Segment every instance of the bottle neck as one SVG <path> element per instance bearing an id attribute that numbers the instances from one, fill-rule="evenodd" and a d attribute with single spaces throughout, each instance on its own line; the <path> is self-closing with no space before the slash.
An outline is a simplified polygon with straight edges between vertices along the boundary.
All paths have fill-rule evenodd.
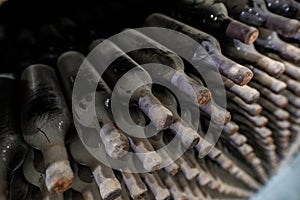
<path id="1" fill-rule="evenodd" d="M 114 175 L 113 171 L 109 168 L 101 164 L 96 167 L 93 168 L 92 171 L 93 176 L 99 189 L 101 194 L 101 197 L 104 199 L 113 199 L 121 195 L 121 186 L 118 180 Z"/>

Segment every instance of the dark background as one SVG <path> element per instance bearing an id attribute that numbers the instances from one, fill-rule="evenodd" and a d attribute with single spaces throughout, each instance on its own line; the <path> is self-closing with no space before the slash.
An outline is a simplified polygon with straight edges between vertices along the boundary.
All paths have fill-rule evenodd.
<path id="1" fill-rule="evenodd" d="M 170 4 L 165 0 L 95 0 L 73 1 L 39 0 L 25 0 L 21 1 L 15 0 L 9 0 L 0 7 L 0 73 L 14 72 L 18 75 L 27 65 L 35 63 L 42 63 L 51 65 L 55 65 L 55 61 L 58 55 L 67 50 L 77 50 L 85 54 L 87 53 L 87 48 L 91 41 L 98 38 L 106 38 L 121 31 L 125 28 L 130 28 L 141 27 L 145 18 L 150 14 L 154 12 L 161 12 L 167 14 L 170 10 Z"/>

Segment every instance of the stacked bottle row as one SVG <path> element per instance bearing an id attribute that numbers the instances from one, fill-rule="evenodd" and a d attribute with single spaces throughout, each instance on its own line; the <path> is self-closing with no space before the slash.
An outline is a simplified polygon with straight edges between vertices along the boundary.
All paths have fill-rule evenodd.
<path id="1" fill-rule="evenodd" d="M 269 12 L 262 13 L 261 10 L 270 10 L 288 17 L 297 18 L 297 14 L 281 13 L 279 8 L 272 7 L 275 2 L 255 0 L 233 5 L 228 0 L 221 3 L 210 1 L 190 6 L 186 0 L 180 2 L 184 10 L 174 11 L 174 16 L 198 29 L 161 14 L 153 14 L 145 20 L 145 26 L 168 28 L 184 33 L 199 43 L 193 58 L 205 80 L 215 76 L 212 68 L 218 68 L 225 87 L 227 108 L 222 108 L 214 97 L 219 90 L 209 91 L 201 76 L 192 67 L 172 51 L 175 42 L 179 46 L 189 45 L 163 35 L 158 35 L 131 30 L 126 30 L 126 38 L 117 38 L 116 42 L 103 41 L 101 48 L 96 47 L 104 40 L 95 40 L 89 48 L 95 57 L 111 58 L 114 54 L 121 56 L 106 70 L 101 69 L 105 62 L 98 59 L 84 60 L 84 55 L 75 51 L 69 51 L 51 60 L 52 67 L 41 64 L 28 65 L 23 63 L 21 68 L 25 68 L 20 75 L 20 81 L 5 77 L 1 77 L 1 118 L 2 156 L 0 168 L 1 199 L 169 199 L 247 198 L 260 188 L 276 171 L 280 163 L 287 155 L 290 147 L 298 137 L 299 125 L 299 67 L 299 50 L 297 46 L 298 21 L 282 17 Z M 157 75 L 162 82 L 169 83 L 183 96 L 191 101 L 191 111 L 201 112 L 201 118 L 193 118 L 189 122 L 182 119 L 184 115 L 194 116 L 190 113 L 179 113 L 177 99 L 168 89 L 156 85 L 146 84 L 134 91 L 128 91 L 132 84 L 124 81 L 120 87 L 117 83 L 125 73 L 133 69 L 137 69 L 136 73 L 142 73 L 144 83 L 151 82 Z M 121 111 L 114 116 L 110 106 L 113 90 L 117 91 L 116 95 L 119 100 L 130 95 L 130 117 L 136 125 L 145 126 L 149 123 L 160 132 L 149 138 L 140 138 L 124 132 L 118 126 L 117 122 L 121 120 L 131 123 Z M 84 100 L 71 95 L 77 74 L 83 62 L 85 67 L 84 80 L 89 80 L 89 84 L 97 86 L 96 94 L 87 92 Z M 221 26 L 207 26 L 206 22 L 194 24 L 199 9 L 203 11 L 219 25 L 219 16 L 215 19 L 215 13 L 225 9 L 218 9 L 217 5 L 226 6 L 235 20 L 225 16 Z M 119 160 L 136 165 L 114 169 L 96 159 L 91 149 L 105 152 L 108 163 Z M 221 137 L 215 146 L 204 139 L 209 125 L 215 130 L 222 129 Z M 173 73 L 149 68 L 144 69 L 141 64 L 157 63 L 169 66 L 177 71 Z M 164 148 L 171 140 L 175 140 L 177 148 L 187 149 L 184 155 L 177 159 L 173 149 Z M 152 48 L 124 53 L 127 47 L 144 44 Z M 94 97 L 96 119 L 89 118 L 91 112 L 90 103 Z M 142 166 L 144 173 L 132 173 L 138 166 Z M 261 24 L 255 23 L 253 16 L 260 16 Z M 138 153 L 136 157 L 128 157 L 128 152 Z M 256 28 L 248 26 L 241 22 L 248 23 Z M 197 16 L 206 20 L 207 16 Z M 206 157 L 201 157 L 210 150 Z M 72 123 L 75 119 L 76 129 Z M 99 70 L 104 72 L 102 77 Z M 17 121 L 21 115 L 21 122 Z M 279 20 L 287 23 L 278 23 Z"/>
<path id="2" fill-rule="evenodd" d="M 260 127 L 259 131 L 263 130 L 264 136 L 260 138 L 260 142 L 252 143 L 256 140 L 249 140 L 252 146 L 258 146 L 262 148 L 255 148 L 257 155 L 263 159 L 265 167 L 269 174 L 275 171 L 277 162 L 282 160 L 286 155 L 290 146 L 296 139 L 298 130 L 296 109 L 298 109 L 297 103 L 297 91 L 299 87 L 297 75 L 299 71 L 298 67 L 299 49 L 299 20 L 298 22 L 299 3 L 293 0 L 283 1 L 278 1 L 248 0 L 236 2 L 232 1 L 192 1 L 180 0 L 173 10 L 172 15 L 177 18 L 202 30 L 204 30 L 215 36 L 220 42 L 221 48 L 224 55 L 245 66 L 252 70 L 254 74 L 253 80 L 249 82 L 249 86 L 260 91 L 260 97 L 257 102 L 263 109 L 261 113 L 262 117 L 254 119 L 245 116 L 233 115 L 233 120 L 239 121 L 240 131 L 242 131 L 246 122 L 248 127 L 247 132 L 253 132 L 253 125 Z M 233 33 L 239 33 L 236 35 L 231 34 L 230 27 L 234 22 L 233 18 L 252 27 L 245 28 L 240 28 Z M 259 31 L 258 34 L 254 34 L 254 27 Z M 252 126 L 247 122 L 252 120 Z M 246 40 L 251 37 L 253 40 Z M 259 36 L 254 40 L 254 36 Z M 251 35 L 252 32 L 252 37 L 245 35 Z M 226 33 L 227 37 L 223 37 Z M 231 107 L 227 108 L 231 111 Z"/>

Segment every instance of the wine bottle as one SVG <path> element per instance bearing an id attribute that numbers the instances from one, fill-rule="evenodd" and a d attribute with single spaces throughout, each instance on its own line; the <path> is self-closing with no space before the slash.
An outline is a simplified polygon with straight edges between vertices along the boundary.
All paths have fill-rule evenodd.
<path id="1" fill-rule="evenodd" d="M 178 7 L 180 15 L 179 19 L 180 19 L 204 31 L 214 35 L 227 35 L 227 36 L 241 41 L 247 44 L 252 44 L 256 39 L 259 33 L 257 29 L 240 22 L 229 17 L 227 9 L 224 4 L 215 0 L 195 1 L 183 0 L 179 0 Z"/>
<path id="2" fill-rule="evenodd" d="M 229 104 L 227 105 L 227 109 L 231 111 L 232 112 L 234 112 L 237 117 L 241 115 L 245 117 L 246 119 L 250 121 L 255 125 L 258 127 L 262 127 L 266 125 L 268 123 L 268 119 L 266 117 L 262 116 L 258 115 L 260 116 L 252 116 L 248 114 L 247 113 L 236 106 L 233 106 Z"/>
<path id="3" fill-rule="evenodd" d="M 145 169 L 149 172 L 151 172 L 159 170 L 163 161 L 159 154 L 155 151 L 153 147 L 147 138 L 143 138 L 141 137 L 139 138 L 132 136 L 129 139 L 131 146 L 132 150 L 136 153 L 137 153 L 137 156 L 143 165 L 144 169 Z M 135 123 L 134 125 L 138 125 L 143 127 L 146 126 L 146 119 L 143 113 L 136 107 L 129 107 L 131 119 L 133 120 L 131 121 Z M 146 137 L 146 133 L 139 133 L 141 134 L 145 137 Z M 130 123 L 129 120 L 128 123 Z M 118 116 L 121 117 L 123 116 Z"/>
<path id="4" fill-rule="evenodd" d="M 260 28 L 260 33 L 261 33 L 258 39 L 256 44 L 259 46 L 272 52 L 276 52 L 279 56 L 288 61 L 292 63 L 297 65 L 300 64 L 300 49 L 288 43 L 287 43 L 280 39 L 276 33 L 266 29 Z"/>
<path id="5" fill-rule="evenodd" d="M 250 65 L 247 65 L 253 72 L 255 75 L 253 79 L 253 81 L 259 83 L 265 87 L 269 88 L 271 90 L 276 93 L 278 93 L 285 89 L 287 86 L 287 84 L 282 81 L 279 80 L 274 77 L 273 77 L 266 73 Z"/>
<path id="6" fill-rule="evenodd" d="M 162 182 L 161 178 L 156 174 L 147 173 L 145 174 L 141 174 L 145 182 L 148 186 L 152 192 L 152 195 L 153 193 L 155 199 L 167 199 L 170 197 L 170 193 L 168 189 L 166 187 Z"/>
<path id="7" fill-rule="evenodd" d="M 174 200 L 187 199 L 187 195 L 182 189 L 178 183 L 173 177 L 162 171 L 162 172 L 159 173 L 159 175 L 162 179 L 165 184 L 169 190 L 171 194 L 171 195 Z"/>
<path id="8" fill-rule="evenodd" d="M 145 195 L 148 189 L 147 188 L 147 187 L 142 180 L 139 174 L 139 173 L 122 172 L 122 181 L 123 181 L 127 188 L 131 198 L 135 200 L 138 199 L 142 199 Z"/>
<path id="9" fill-rule="evenodd" d="M 149 139 L 150 144 L 154 147 L 155 150 L 159 150 L 158 155 L 162 158 L 163 162 L 162 164 L 165 166 L 164 169 L 168 174 L 173 175 L 177 174 L 179 169 L 179 165 L 178 167 L 177 163 L 173 162 L 172 157 L 173 156 L 169 154 L 167 150 L 161 148 L 163 148 L 164 147 L 162 143 L 158 141 L 155 141 L 156 138 L 155 137 L 153 141 L 153 139 Z M 168 163 L 169 163 L 169 165 L 165 165 Z"/>
<path id="10" fill-rule="evenodd" d="M 252 116 L 256 116 L 260 114 L 262 110 L 262 107 L 258 104 L 256 103 L 248 104 L 240 98 L 236 96 L 236 95 L 230 92 L 228 92 L 226 93 L 227 99 L 230 101 L 227 103 L 231 104 L 231 103 L 236 105 L 241 109 L 242 109 Z"/>
<path id="11" fill-rule="evenodd" d="M 230 16 L 239 20 L 247 24 L 257 27 L 264 27 L 271 30 L 275 31 L 281 35 L 287 37 L 291 37 L 299 30 L 300 26 L 299 20 L 292 19 L 286 18 L 282 16 L 272 13 L 267 9 L 266 2 L 263 0 L 245 0 L 237 1 L 225 0 L 221 0 L 226 6 L 228 10 Z"/>
<path id="12" fill-rule="evenodd" d="M 200 140 L 200 138 L 197 132 L 185 122 L 182 120 L 177 111 L 177 102 L 175 98 L 167 89 L 163 88 L 157 88 L 153 91 L 155 95 L 155 96 L 171 111 L 174 117 L 174 121 L 170 126 L 169 128 L 181 142 L 184 148 L 188 148 L 189 149 L 194 147 Z"/>
<path id="13" fill-rule="evenodd" d="M 235 84 L 231 81 L 228 79 L 224 77 L 222 77 L 224 84 L 225 87 L 227 91 L 232 93 L 236 95 L 236 96 L 240 98 L 244 101 L 249 104 L 255 103 L 258 99 L 260 97 L 260 93 L 254 88 L 251 87 L 247 85 L 241 86 Z"/>
<path id="14" fill-rule="evenodd" d="M 231 117 L 231 114 L 224 109 L 218 105 L 212 100 L 211 100 L 208 104 L 201 107 L 200 106 L 200 111 L 201 111 L 211 119 L 214 123 L 222 125 L 226 124 L 230 121 Z M 189 76 L 197 82 L 203 84 L 199 77 L 198 77 L 193 74 L 189 74 Z M 183 97 L 184 100 L 186 104 L 184 106 L 190 107 L 189 108 L 189 110 L 191 111 L 196 108 L 188 105 L 189 103 L 188 99 L 187 99 Z M 253 95 L 252 91 L 249 91 L 250 95 L 248 96 L 252 97 Z M 237 86 L 240 87 L 248 87 L 245 85 L 243 86 Z M 227 81 L 229 81 L 234 85 L 236 85 L 229 80 Z M 198 109 L 197 109 L 195 114 L 197 115 L 197 113 Z"/>
<path id="15" fill-rule="evenodd" d="M 153 78 L 158 78 L 165 81 L 170 83 L 184 93 L 190 97 L 197 105 L 201 106 L 206 104 L 210 101 L 211 95 L 208 89 L 198 83 L 185 74 L 184 69 L 184 64 L 181 58 L 176 54 L 160 44 L 143 34 L 135 30 L 131 29 L 125 31 L 123 37 L 116 37 L 116 43 L 121 49 L 125 49 L 140 46 L 147 46 L 147 49 L 141 49 L 134 51 L 129 52 L 128 55 L 141 65 L 152 63 L 158 63 L 170 67 L 175 70 L 169 70 L 171 69 L 161 67 L 158 69 L 154 67 L 147 67 L 144 69 L 151 74 Z"/>
<path id="16" fill-rule="evenodd" d="M 85 146 L 94 147 L 93 144 L 101 142 L 89 135 L 83 142 L 79 137 L 77 132 L 69 146 L 72 157 L 80 164 L 88 166 L 92 172 L 103 199 L 107 199 L 120 196 L 121 190 L 120 184 L 116 178 L 112 169 L 104 165 L 91 154 Z M 71 98 L 73 85 L 80 66 L 84 59 L 84 56 L 78 52 L 73 51 L 62 54 L 60 57 L 57 64 L 59 73 L 62 80 L 69 104 L 71 104 L 72 100 Z M 103 143 L 106 143 L 105 148 L 109 156 L 111 152 L 123 152 L 125 147 L 127 153 L 129 145 L 128 144 L 124 146 L 124 141 L 119 130 L 114 125 L 112 130 L 108 129 L 102 131 Z M 90 84 L 98 85 L 99 90 L 95 96 L 106 99 L 105 98 L 110 90 L 102 80 L 98 73 L 90 65 L 84 73 Z M 108 118 L 107 108 L 100 110 L 98 108 L 106 104 L 102 101 L 94 101 L 97 103 L 96 108 L 98 116 L 100 119 L 104 113 L 106 120 L 112 121 Z M 91 121 L 90 119 L 85 122 L 85 125 L 79 123 L 79 131 L 85 130 L 85 136 L 90 130 L 91 124 L 87 124 Z M 75 97 L 75 105 L 80 105 Z M 115 147 L 123 147 L 121 148 L 110 148 Z"/>
<path id="17" fill-rule="evenodd" d="M 263 53 L 269 57 L 282 63 L 285 65 L 286 69 L 284 73 L 290 77 L 296 80 L 300 80 L 300 71 L 299 67 L 281 58 L 275 53 L 268 52 L 264 51 L 261 52 Z M 260 48 L 259 50 L 261 50 Z"/>
<path id="18" fill-rule="evenodd" d="M 30 149 L 27 155 L 23 165 L 23 173 L 27 181 L 33 185 L 39 188 L 41 195 L 42 199 L 45 200 L 55 199 L 56 200 L 63 200 L 63 194 L 61 193 L 50 193 L 46 187 L 45 182 L 45 167 L 43 157 L 41 153 L 36 150 Z"/>
<path id="19" fill-rule="evenodd" d="M 22 101 L 21 114 L 21 120 L 24 140 L 33 147 L 42 151 L 44 159 L 46 179 L 45 179 L 47 188 L 51 192 L 61 193 L 72 186 L 73 173 L 70 167 L 68 156 L 65 146 L 64 141 L 66 135 L 69 130 L 70 126 L 72 120 L 59 85 L 54 69 L 45 65 L 38 64 L 36 65 L 31 65 L 23 71 L 20 82 L 21 86 L 21 97 Z"/>
<path id="20" fill-rule="evenodd" d="M 286 17 L 298 19 L 299 21 L 300 17 L 300 4 L 294 0 L 284 0 L 280 1 L 272 0 L 266 0 L 266 4 L 269 10 L 275 13 Z"/>
<path id="21" fill-rule="evenodd" d="M 255 49 L 254 45 L 246 45 L 236 40 L 223 40 L 222 45 L 223 49 L 227 56 L 243 64 L 250 64 L 271 75 L 272 76 L 279 77 L 284 72 L 285 68 L 284 64 L 267 57 L 260 53 Z"/>
<path id="22" fill-rule="evenodd" d="M 299 82 L 295 80 L 290 78 L 289 76 L 283 75 L 280 78 L 280 80 L 286 82 L 287 84 L 287 89 L 288 89 L 298 96 L 300 96 L 300 84 Z"/>
<path id="23" fill-rule="evenodd" d="M 93 178 L 93 176 L 89 168 L 85 166 L 79 164 L 74 161 L 72 164 L 72 165 L 74 172 L 74 182 L 72 188 L 74 190 L 78 192 L 82 195 L 84 199 L 89 200 L 96 200 L 101 199 L 100 193 L 98 188 Z"/>
<path id="24" fill-rule="evenodd" d="M 281 108 L 286 106 L 288 103 L 288 102 L 287 98 L 280 94 L 276 94 L 272 92 L 272 91 L 256 82 L 253 81 L 249 84 L 253 87 L 260 91 L 261 96 L 266 98 L 277 106 Z"/>
<path id="25" fill-rule="evenodd" d="M 213 68 L 217 67 L 222 75 L 223 75 L 237 84 L 241 85 L 245 85 L 250 81 L 253 76 L 251 71 L 245 67 L 240 65 L 225 57 L 221 52 L 220 44 L 218 42 L 215 38 L 205 33 L 187 25 L 176 20 L 161 14 L 151 14 L 145 21 L 144 25 L 147 26 L 167 28 L 175 30 L 187 35 L 199 43 L 200 46 L 194 54 L 192 59 L 197 65 L 202 66 L 208 66 Z M 173 45 L 179 46 L 183 46 L 189 45 L 185 43 L 183 45 L 181 40 L 175 41 L 166 35 L 160 35 L 150 34 L 149 37 L 164 45 L 172 50 Z M 207 67 L 202 69 L 199 67 L 196 70 L 203 71 L 207 70 Z"/>
<path id="26" fill-rule="evenodd" d="M 98 141 L 93 136 L 93 132 L 88 128 L 83 126 L 78 130 L 83 132 L 88 135 L 88 140 L 84 144 L 77 134 L 74 137 L 70 143 L 69 148 L 71 154 L 75 161 L 82 165 L 89 167 L 92 172 L 93 176 L 100 191 L 101 197 L 104 199 L 112 199 L 120 196 L 121 192 L 121 186 L 115 175 L 113 171 L 110 167 L 105 165 L 101 163 L 101 161 L 95 158 L 86 147 L 93 147 L 91 143 L 96 143 L 97 146 Z"/>
<path id="27" fill-rule="evenodd" d="M 28 148 L 23 139 L 21 134 L 19 121 L 18 118 L 18 92 L 17 81 L 11 78 L 5 77 L 0 77 L 0 89 L 2 93 L 0 97 L 0 103 L 1 101 L 0 110 L 0 149 L 1 153 L 0 168 L 0 199 L 8 199 L 9 184 L 11 177 L 11 173 L 18 169 L 23 162 L 27 152 Z"/>
<path id="28" fill-rule="evenodd" d="M 110 89 L 114 89 L 116 96 L 120 102 L 120 105 L 122 105 L 126 107 L 127 103 L 123 102 L 124 98 L 130 98 L 132 103 L 136 103 L 139 107 L 151 121 L 152 124 L 159 130 L 165 129 L 172 123 L 173 119 L 172 113 L 161 104 L 156 97 L 152 94 L 151 89 L 152 78 L 148 73 L 118 47 L 113 43 L 108 40 L 106 40 L 101 44 L 103 48 L 99 48 L 95 47 L 99 44 L 99 40 L 96 40 L 90 45 L 90 49 L 96 48 L 91 52 L 89 56 L 89 60 L 94 67 L 95 67 L 97 71 L 103 71 L 102 76 L 104 80 L 108 85 Z M 105 68 L 104 59 L 98 59 L 102 57 L 109 60 L 116 55 L 120 56 L 106 69 Z M 130 72 L 131 76 L 131 81 L 122 79 L 122 84 L 120 84 L 115 88 L 116 85 L 121 77 L 130 70 L 134 70 Z M 137 85 L 143 85 L 134 91 L 131 90 Z"/>
<path id="29" fill-rule="evenodd" d="M 162 150 L 161 149 L 167 145 L 164 139 L 168 138 L 169 141 L 172 137 L 170 137 L 168 132 L 161 132 L 154 136 L 153 136 L 149 139 L 151 143 L 156 150 L 160 150 L 159 151 L 160 154 L 163 150 L 165 152 L 167 156 L 166 157 L 162 154 L 161 156 L 164 160 L 164 158 L 168 159 L 172 159 L 172 161 L 176 160 L 174 163 L 178 166 L 178 170 L 180 167 L 180 170 L 184 172 L 184 173 L 188 179 L 191 179 L 197 176 L 199 172 L 198 171 L 197 169 L 191 167 L 184 159 L 179 156 L 179 153 L 182 153 L 176 150 L 176 146 L 180 147 L 180 140 L 176 139 L 173 139 L 172 143 L 172 147 L 171 144 Z M 171 173 L 169 174 L 175 175 L 179 171 L 176 171 L 176 173 Z"/>
<path id="30" fill-rule="evenodd" d="M 101 134 L 100 135 L 101 139 L 105 147 L 105 149 L 108 155 L 113 158 L 119 158 L 125 156 L 128 151 L 129 147 L 129 142 L 127 138 L 116 126 L 112 119 L 110 108 L 107 104 L 110 100 L 111 91 L 106 84 L 92 66 L 86 61 L 87 66 L 89 66 L 85 72 L 84 70 L 84 75 L 88 83 L 98 85 L 97 89 L 96 94 L 90 93 L 87 98 L 82 99 L 78 99 L 75 97 L 72 102 L 72 95 L 73 85 L 75 81 L 78 71 L 81 65 L 84 61 L 84 57 L 81 53 L 73 51 L 69 51 L 61 55 L 58 60 L 57 64 L 58 72 L 62 81 L 64 91 L 67 97 L 67 101 L 70 107 L 74 106 L 74 111 L 79 115 L 86 114 L 84 118 L 80 118 L 79 122 L 88 127 L 92 127 L 96 128 L 100 125 L 101 129 L 97 131 Z M 97 119 L 97 125 L 93 124 L 93 119 L 90 113 L 92 108 L 90 108 L 90 102 L 86 100 L 91 98 L 93 94 L 95 97 L 95 107 Z"/>
<path id="31" fill-rule="evenodd" d="M 260 106 L 261 104 L 264 108 L 264 109 L 268 111 L 276 117 L 277 119 L 282 120 L 286 120 L 290 117 L 289 113 L 284 110 L 281 108 L 276 107 L 274 104 L 265 98 L 263 97 L 262 96 L 259 100 Z"/>

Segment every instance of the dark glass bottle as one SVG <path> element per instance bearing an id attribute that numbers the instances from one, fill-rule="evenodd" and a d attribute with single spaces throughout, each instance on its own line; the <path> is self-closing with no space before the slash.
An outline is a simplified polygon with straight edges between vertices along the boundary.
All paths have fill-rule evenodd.
<path id="1" fill-rule="evenodd" d="M 59 193 L 50 193 L 46 187 L 45 182 L 45 169 L 43 157 L 41 153 L 42 152 L 40 152 L 36 150 L 30 149 L 27 155 L 23 165 L 23 173 L 27 181 L 33 185 L 34 186 L 38 188 L 41 195 L 42 199 L 46 200 L 51 199 L 59 200 L 63 200 L 63 194 Z"/>
<path id="2" fill-rule="evenodd" d="M 55 71 L 51 67 L 44 65 L 38 64 L 36 65 L 31 65 L 23 71 L 20 82 L 21 86 L 21 103 L 22 107 L 21 119 L 23 134 L 24 138 L 28 144 L 37 149 L 42 151 L 46 170 L 45 172 L 46 176 L 46 186 L 50 192 L 63 192 L 72 186 L 73 173 L 70 167 L 68 156 L 65 146 L 65 137 L 70 128 L 71 122 L 71 116 L 62 93 L 59 86 Z"/>
<path id="3" fill-rule="evenodd" d="M 88 167 L 84 166 L 79 164 L 74 161 L 72 164 L 74 172 L 74 182 L 72 188 L 74 190 L 78 192 L 82 195 L 84 199 L 89 200 L 96 200 L 101 199 L 100 193 L 96 183 L 90 170 Z"/>
<path id="4" fill-rule="evenodd" d="M 291 37 L 299 30 L 300 26 L 300 22 L 297 20 L 286 18 L 282 16 L 272 13 L 268 11 L 266 3 L 264 0 L 241 0 L 237 1 L 227 0 L 221 0 L 226 6 L 231 16 L 243 22 L 256 27 L 264 27 L 274 31 L 286 37 Z"/>
<path id="5" fill-rule="evenodd" d="M 155 151 L 153 147 L 147 138 L 138 138 L 130 135 L 129 139 L 131 146 L 132 150 L 136 153 L 137 153 L 137 156 L 143 165 L 144 169 L 145 169 L 150 172 L 153 172 L 159 170 L 161 165 L 163 161 L 159 154 Z M 132 123 L 132 125 L 138 125 L 144 127 L 145 127 L 147 123 L 146 118 L 142 111 L 138 109 L 139 108 L 135 106 L 130 108 L 129 107 L 130 115 L 132 119 L 131 123 L 128 119 L 128 124 Z M 146 133 L 145 132 L 141 133 L 145 137 L 147 137 Z M 121 117 L 123 116 L 119 116 L 117 117 Z"/>
<path id="6" fill-rule="evenodd" d="M 18 169 L 23 162 L 27 152 L 27 146 L 24 141 L 21 134 L 18 113 L 18 92 L 17 81 L 13 79 L 4 77 L 0 77 L 0 89 L 2 94 L 0 96 L 0 150 L 1 154 L 0 159 L 0 199 L 8 200 L 9 181 L 11 177 L 11 173 Z"/>
<path id="7" fill-rule="evenodd" d="M 95 158 L 87 148 L 97 148 L 103 142 L 106 151 L 109 156 L 118 158 L 119 157 L 128 151 L 129 147 L 128 140 L 124 140 L 124 136 L 114 125 L 109 116 L 107 108 L 102 107 L 107 104 L 102 100 L 106 100 L 110 91 L 106 84 L 90 64 L 84 74 L 86 79 L 91 84 L 98 85 L 98 91 L 95 91 L 96 101 L 95 107 L 98 120 L 103 120 L 107 121 L 101 124 L 107 124 L 107 128 L 100 131 L 100 135 L 93 135 L 95 132 L 90 128 L 94 128 L 92 124 L 88 124 L 91 119 L 87 119 L 83 124 L 79 123 L 77 131 L 85 131 L 80 133 L 84 137 L 80 138 L 77 132 L 69 145 L 70 152 L 75 161 L 82 165 L 89 167 L 100 191 L 101 197 L 104 199 L 112 199 L 120 196 L 121 190 L 120 184 L 116 178 L 114 173 L 111 168 L 103 164 L 96 158 Z M 75 79 L 79 69 L 84 59 L 84 56 L 78 52 L 70 51 L 63 54 L 59 57 L 57 65 L 59 73 L 69 105 L 79 105 L 80 100 L 74 98 L 72 103 L 72 92 Z M 74 111 L 76 112 L 81 110 L 75 108 Z"/>
<path id="8" fill-rule="evenodd" d="M 160 44 L 156 42 L 142 33 L 132 29 L 133 30 L 127 30 L 121 37 L 116 37 L 116 42 L 119 47 L 123 49 L 132 48 L 130 47 L 146 46 L 149 48 L 145 49 L 141 49 L 134 51 L 129 52 L 128 55 L 141 65 L 152 63 L 158 63 L 172 68 L 172 70 L 168 68 L 158 67 L 160 68 L 153 67 L 148 65 L 145 70 L 149 72 L 154 80 L 157 76 L 158 79 L 163 80 L 170 83 L 178 89 L 183 92 L 191 98 L 197 105 L 202 106 L 206 104 L 210 101 L 211 97 L 209 90 L 199 83 L 198 83 L 185 74 L 184 69 L 185 69 L 184 64 L 181 58 L 176 54 Z"/>
<path id="9" fill-rule="evenodd" d="M 277 54 L 282 58 L 292 63 L 297 65 L 300 64 L 300 49 L 286 42 L 285 42 L 278 37 L 277 33 L 266 29 L 261 28 L 259 29 L 261 34 L 257 40 L 257 46 L 258 46 L 271 52 L 275 52 Z"/>
<path id="10" fill-rule="evenodd" d="M 284 72 L 285 68 L 284 64 L 283 64 L 268 57 L 260 53 L 255 49 L 254 45 L 247 45 L 240 42 L 240 41 L 228 39 L 229 40 L 223 40 L 222 44 L 223 52 L 229 57 L 233 59 L 238 61 L 243 64 L 248 64 L 253 65 L 258 68 L 274 77 L 278 77 Z"/>
<path id="11" fill-rule="evenodd" d="M 266 0 L 266 3 L 269 10 L 280 15 L 282 15 L 286 17 L 300 19 L 300 4 L 297 2 L 293 0 L 279 0 L 281 1 L 275 0 Z"/>
<path id="12" fill-rule="evenodd" d="M 254 74 L 250 70 L 245 67 L 240 65 L 229 59 L 224 56 L 221 52 L 220 44 L 214 37 L 187 25 L 176 20 L 161 14 L 151 14 L 145 21 L 145 26 L 152 27 L 159 27 L 171 29 L 182 33 L 187 35 L 199 43 L 201 48 L 198 48 L 193 55 L 193 61 L 200 66 L 205 67 L 205 66 L 210 67 L 217 68 L 220 72 L 223 75 L 237 84 L 241 85 L 245 85 L 250 81 Z M 175 41 L 172 39 L 160 34 L 160 35 L 151 34 L 151 38 L 164 45 L 167 47 L 174 44 L 178 46 L 187 45 L 187 44 L 180 41 Z"/>
<path id="13" fill-rule="evenodd" d="M 173 119 L 172 113 L 160 103 L 158 99 L 152 94 L 151 89 L 153 81 L 151 76 L 141 67 L 118 47 L 113 43 L 107 40 L 102 43 L 103 48 L 95 47 L 99 44 L 101 40 L 97 40 L 91 44 L 90 49 L 93 49 L 91 53 L 90 54 L 89 59 L 91 63 L 96 69 L 98 71 L 104 71 L 102 76 L 104 80 L 110 88 L 115 90 L 115 94 L 120 101 L 120 105 L 127 106 L 127 104 L 123 99 L 127 98 L 131 98 L 131 103 L 136 104 L 149 118 L 154 127 L 159 130 L 165 129 L 172 123 Z M 107 68 L 103 62 L 104 60 L 98 58 L 105 58 L 109 59 L 116 55 L 120 56 L 110 64 Z M 122 83 L 115 87 L 118 82 L 123 75 L 128 72 L 131 74 L 130 80 L 123 79 Z M 131 90 L 137 85 L 142 85 L 134 91 Z"/>
<path id="14" fill-rule="evenodd" d="M 77 162 L 90 168 L 96 183 L 100 191 L 101 197 L 104 199 L 113 199 L 118 197 L 121 193 L 121 186 L 112 169 L 109 167 L 103 164 L 97 159 L 92 155 L 86 147 L 91 147 L 90 143 L 94 142 L 95 143 L 97 142 L 95 138 L 90 133 L 91 131 L 85 127 L 81 127 L 81 130 L 84 130 L 84 134 L 89 135 L 89 143 L 84 144 L 77 134 L 70 143 L 69 147 L 71 155 Z"/>
<path id="15" fill-rule="evenodd" d="M 237 39 L 247 44 L 252 44 L 256 39 L 259 33 L 257 29 L 235 20 L 228 16 L 228 12 L 224 4 L 219 2 L 215 0 L 205 0 L 197 1 L 183 0 L 179 0 L 179 19 L 180 19 L 204 31 L 214 35 L 218 34 L 225 35 L 232 38 Z"/>
<path id="16" fill-rule="evenodd" d="M 124 134 L 119 131 L 112 119 L 111 113 L 109 105 L 111 93 L 110 89 L 91 65 L 90 66 L 84 73 L 86 80 L 84 80 L 92 84 L 98 85 L 97 91 L 95 91 L 95 105 L 97 119 L 97 123 L 100 123 L 101 130 L 99 130 L 101 139 L 105 147 L 105 149 L 108 155 L 113 158 L 118 158 L 122 157 L 126 155 L 129 149 L 129 142 Z M 95 128 L 96 126 L 92 124 L 93 120 L 91 119 L 90 108 L 88 98 L 80 99 L 77 100 L 75 96 L 72 102 L 72 95 L 73 85 L 77 75 L 79 69 L 84 60 L 84 57 L 81 53 L 73 51 L 68 51 L 60 56 L 57 63 L 58 72 L 60 76 L 66 97 L 70 107 L 74 106 L 75 118 L 77 113 L 87 113 L 87 116 L 83 119 L 79 120 L 83 125 L 88 127 Z M 87 95 L 91 98 L 92 93 Z"/>

